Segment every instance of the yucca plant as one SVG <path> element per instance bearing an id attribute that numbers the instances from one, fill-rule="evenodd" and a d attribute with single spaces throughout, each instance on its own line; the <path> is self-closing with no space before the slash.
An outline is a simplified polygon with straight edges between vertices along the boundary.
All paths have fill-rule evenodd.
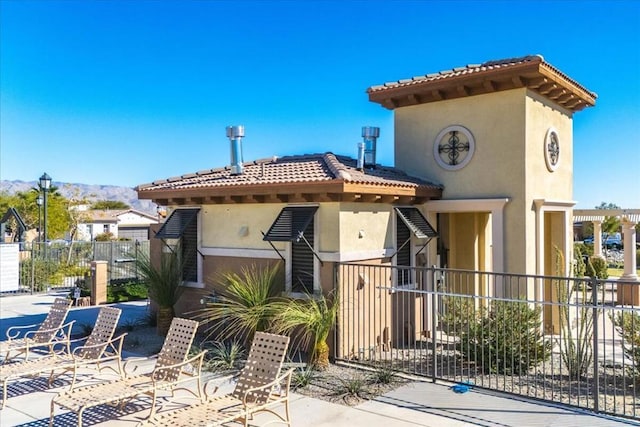
<path id="1" fill-rule="evenodd" d="M 157 333 L 160 335 L 166 335 L 174 315 L 174 306 L 177 302 L 184 288 L 182 287 L 183 279 L 183 263 L 178 248 L 166 253 L 162 253 L 159 264 L 154 264 L 149 256 L 145 254 L 139 253 L 136 261 L 136 265 L 142 281 L 148 286 L 148 292 L 150 299 L 154 301 L 158 306 L 157 317 Z"/>
<path id="2" fill-rule="evenodd" d="M 250 341 L 256 331 L 268 331 L 275 315 L 281 308 L 283 304 L 279 296 L 280 290 L 275 283 L 279 268 L 278 264 L 262 268 L 253 265 L 242 269 L 240 274 L 229 272 L 222 274 L 221 280 L 223 287 L 215 302 L 208 303 L 206 307 L 192 313 L 194 318 L 200 320 L 201 324 L 206 325 L 206 331 L 208 335 L 220 340 L 242 337 Z"/>
<path id="3" fill-rule="evenodd" d="M 245 351 L 241 344 L 236 341 L 224 342 L 219 341 L 214 343 L 209 351 L 210 357 L 206 365 L 207 369 L 214 371 L 228 371 L 239 370 L 242 359 L 245 355 Z"/>
<path id="4" fill-rule="evenodd" d="M 337 295 L 330 299 L 324 296 L 307 295 L 305 300 L 294 300 L 287 304 L 279 311 L 275 320 L 275 330 L 279 333 L 290 333 L 301 328 L 301 340 L 303 345 L 311 344 L 309 348 L 310 357 L 309 361 L 310 365 L 318 369 L 326 369 L 329 365 L 329 347 L 327 343 L 328 336 L 336 321 L 339 305 Z"/>

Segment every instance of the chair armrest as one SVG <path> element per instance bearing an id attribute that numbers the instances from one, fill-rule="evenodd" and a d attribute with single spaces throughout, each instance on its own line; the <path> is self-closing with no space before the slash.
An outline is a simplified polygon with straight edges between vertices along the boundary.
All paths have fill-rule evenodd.
<path id="1" fill-rule="evenodd" d="M 151 376 L 154 382 L 162 381 L 166 380 L 167 376 L 173 371 L 178 369 L 180 373 L 185 373 L 183 369 L 188 365 L 195 366 L 194 372 L 187 373 L 193 377 L 199 377 L 201 372 L 204 356 L 208 350 L 204 350 L 196 355 L 182 362 L 171 365 L 164 366 L 155 368 L 152 373 Z"/>
<path id="2" fill-rule="evenodd" d="M 225 380 L 225 379 L 230 382 L 239 377 L 240 373 L 238 372 L 232 375 L 226 375 L 212 378 L 205 383 L 203 389 L 204 394 L 207 399 L 215 394 L 219 388 L 219 386 L 215 385 L 213 391 L 208 393 L 207 388 L 211 383 Z"/>
<path id="3" fill-rule="evenodd" d="M 110 348 L 117 354 L 121 354 L 121 350 L 123 343 L 123 341 L 127 333 L 123 333 L 123 334 L 115 338 L 110 339 L 109 341 L 97 344 L 87 346 L 87 345 L 76 347 L 72 352 L 72 357 L 76 360 L 85 360 L 79 356 L 80 351 L 96 348 L 104 347 L 103 353 Z M 113 344 L 116 343 L 116 345 Z"/>
<path id="4" fill-rule="evenodd" d="M 12 326 L 7 329 L 6 334 L 8 340 L 17 339 L 21 329 L 32 328 L 42 325 L 40 324 L 31 324 L 33 325 Z M 16 334 L 12 335 L 11 334 L 15 329 L 15 333 Z"/>
<path id="5" fill-rule="evenodd" d="M 292 368 L 271 382 L 260 386 L 247 389 L 244 393 L 243 403 L 246 407 L 249 402 L 247 400 L 250 394 L 258 391 L 269 390 L 269 394 L 271 395 L 273 387 L 280 386 L 280 396 L 284 397 L 288 396 L 290 387 L 291 378 L 295 368 Z M 285 387 L 281 387 L 283 382 L 286 383 Z"/>
<path id="6" fill-rule="evenodd" d="M 154 356 L 142 357 L 131 357 L 126 359 L 124 364 L 123 366 L 123 370 L 125 374 L 132 374 L 137 370 L 139 366 L 134 366 L 134 368 L 129 372 L 127 372 L 128 367 L 133 363 L 157 360 L 158 356 L 159 355 L 152 355 Z"/>
<path id="7" fill-rule="evenodd" d="M 71 330 L 76 320 L 71 321 L 58 327 L 46 330 L 41 330 L 29 331 L 25 334 L 25 338 L 28 338 L 33 335 L 41 333 L 54 332 L 53 339 L 57 334 L 58 332 L 62 331 L 64 337 L 70 337 Z M 65 335 L 64 331 L 65 327 L 67 330 Z"/>

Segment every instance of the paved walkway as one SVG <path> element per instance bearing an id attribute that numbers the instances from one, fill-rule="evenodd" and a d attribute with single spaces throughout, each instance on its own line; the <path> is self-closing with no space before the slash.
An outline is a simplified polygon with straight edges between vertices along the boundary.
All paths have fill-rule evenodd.
<path id="1" fill-rule="evenodd" d="M 428 382 L 412 382 L 373 400 L 351 407 L 330 403 L 296 394 L 292 395 L 291 414 L 293 426 L 393 427 L 418 426 L 443 427 L 480 426 L 503 427 L 544 426 L 553 427 L 609 427 L 635 425 L 640 427 L 640 422 L 614 419 L 524 400 L 475 389 L 465 394 L 457 394 L 451 391 L 448 385 Z M 56 382 L 53 388 L 46 387 L 46 381 L 39 379 L 26 379 L 10 386 L 6 407 L 0 413 L 0 426 L 18 426 L 43 427 L 48 425 L 49 415 L 49 402 L 54 395 L 68 387 L 68 381 L 61 379 Z M 0 297 L 0 332 L 11 324 L 27 324 L 39 318 L 43 318 L 55 296 L 31 296 Z M 109 406 L 98 407 L 85 413 L 85 425 L 96 426 L 135 426 L 148 412 L 148 401 L 142 400 L 128 405 L 122 413 Z M 139 303 L 121 303 L 123 321 L 131 321 L 146 315 L 146 305 Z M 87 308 L 74 308 L 69 315 L 70 319 L 77 318 L 79 322 L 90 323 L 96 319 L 97 307 Z M 60 426 L 75 425 L 75 416 L 57 409 L 54 425 Z M 194 401 L 185 394 L 169 400 L 163 398 L 161 404 L 162 410 Z M 226 378 L 212 380 L 220 386 L 220 392 L 229 391 L 233 386 Z M 256 426 L 271 420 L 266 413 L 255 418 L 251 424 Z M 83 381 L 96 380 L 91 371 L 87 371 Z M 113 374 L 103 371 L 102 379 L 113 378 Z"/>

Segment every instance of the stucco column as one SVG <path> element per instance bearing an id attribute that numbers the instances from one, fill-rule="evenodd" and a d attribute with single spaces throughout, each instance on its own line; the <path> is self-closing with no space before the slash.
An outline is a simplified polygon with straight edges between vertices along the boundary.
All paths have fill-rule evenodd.
<path id="1" fill-rule="evenodd" d="M 636 261 L 636 231 L 635 229 L 636 223 L 623 219 L 622 224 L 622 229 L 624 240 L 624 273 L 620 280 L 629 281 L 638 281 L 638 277 L 636 273 L 637 264 Z"/>
<path id="2" fill-rule="evenodd" d="M 594 248 L 594 255 L 599 257 L 604 258 L 602 252 L 602 236 L 601 227 L 602 221 L 593 220 L 593 225 Z"/>

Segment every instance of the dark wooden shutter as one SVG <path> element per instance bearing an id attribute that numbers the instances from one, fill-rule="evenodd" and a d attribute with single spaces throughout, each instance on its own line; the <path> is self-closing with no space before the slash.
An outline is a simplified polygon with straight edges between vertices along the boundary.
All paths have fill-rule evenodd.
<path id="1" fill-rule="evenodd" d="M 411 237 L 411 232 L 405 223 L 398 216 L 396 223 L 396 249 L 398 250 L 396 256 L 396 265 L 398 266 L 397 275 L 397 285 L 404 285 L 410 283 L 410 269 L 404 269 L 399 267 L 405 266 L 411 266 L 411 241 L 407 242 Z M 404 244 L 404 247 L 400 247 Z"/>
<path id="2" fill-rule="evenodd" d="M 182 234 L 181 246 L 183 261 L 183 281 L 197 282 L 198 278 L 197 271 L 197 217 L 187 225 Z"/>
<path id="3" fill-rule="evenodd" d="M 307 293 L 313 293 L 314 287 L 314 255 L 312 251 L 303 239 L 297 240 L 292 240 L 291 266 L 292 274 L 292 292 Z M 312 216 L 303 232 L 305 238 L 311 247 L 314 248 L 314 220 Z M 293 214 L 293 222 L 297 223 L 297 213 L 294 209 Z M 300 212 L 304 217 L 304 221 L 308 220 L 306 212 Z"/>

